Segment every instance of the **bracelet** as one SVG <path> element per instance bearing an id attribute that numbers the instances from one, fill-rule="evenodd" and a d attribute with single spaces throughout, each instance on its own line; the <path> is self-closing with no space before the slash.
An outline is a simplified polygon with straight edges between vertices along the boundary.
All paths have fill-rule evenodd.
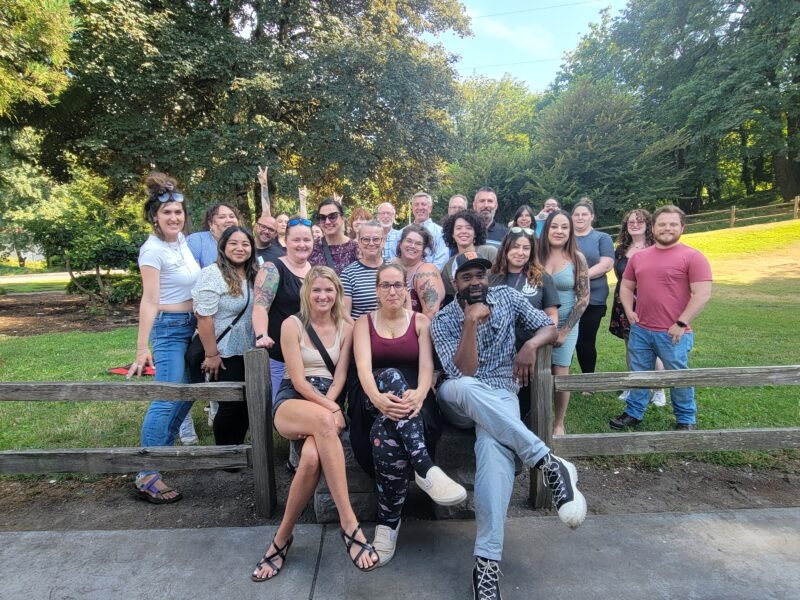
<path id="1" fill-rule="evenodd" d="M 220 356 L 219 352 L 213 355 L 205 355 L 205 358 L 212 358 Z"/>
<path id="2" fill-rule="evenodd" d="M 256 341 L 258 341 L 265 337 L 265 334 L 259 334 L 255 336 Z"/>
<path id="3" fill-rule="evenodd" d="M 333 415 L 334 414 L 338 412 L 341 412 L 341 408 L 337 408 L 336 410 L 331 411 Z"/>

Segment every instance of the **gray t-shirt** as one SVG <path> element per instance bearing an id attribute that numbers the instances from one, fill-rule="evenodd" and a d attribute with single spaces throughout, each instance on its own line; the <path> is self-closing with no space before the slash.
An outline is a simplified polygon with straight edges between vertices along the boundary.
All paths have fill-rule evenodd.
<path id="1" fill-rule="evenodd" d="M 214 322 L 215 336 L 219 336 L 232 322 L 243 309 L 248 298 L 247 282 L 242 282 L 242 294 L 238 296 L 231 296 L 216 262 L 201 271 L 200 276 L 192 292 L 194 303 L 194 311 L 201 316 L 213 316 Z M 217 344 L 218 351 L 223 358 L 241 355 L 256 345 L 252 323 L 252 309 L 254 298 L 252 287 L 249 293 L 249 300 L 247 308 L 235 326 Z"/>
<path id="2" fill-rule="evenodd" d="M 614 255 L 614 248 L 612 238 L 607 234 L 593 229 L 590 233 L 584 236 L 576 236 L 576 240 L 580 251 L 584 254 L 589 269 L 599 262 L 601 257 L 610 257 L 613 261 Z M 605 305 L 609 292 L 607 277 L 605 273 L 599 277 L 590 280 L 590 305 Z"/>

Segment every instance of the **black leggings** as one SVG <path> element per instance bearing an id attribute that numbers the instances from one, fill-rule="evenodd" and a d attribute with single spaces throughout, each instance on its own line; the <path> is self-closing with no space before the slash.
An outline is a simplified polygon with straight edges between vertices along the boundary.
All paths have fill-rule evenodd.
<path id="1" fill-rule="evenodd" d="M 239 445 L 243 443 L 249 426 L 249 417 L 246 402 L 219 402 L 218 411 L 213 421 L 213 429 L 216 445 Z M 245 378 L 245 373 L 243 356 L 238 355 L 222 359 L 225 369 L 219 369 L 219 381 L 236 382 L 243 382 Z"/>
<path id="2" fill-rule="evenodd" d="M 578 360 L 582 373 L 594 373 L 597 359 L 596 342 L 597 333 L 602 319 L 605 315 L 608 307 L 604 304 L 602 305 L 588 305 L 580 320 L 578 336 L 576 346 L 576 352 Z"/>

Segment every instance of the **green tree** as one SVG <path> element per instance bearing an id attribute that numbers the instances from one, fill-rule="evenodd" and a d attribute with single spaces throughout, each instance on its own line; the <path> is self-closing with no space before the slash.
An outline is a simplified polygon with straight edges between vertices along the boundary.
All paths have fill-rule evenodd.
<path id="1" fill-rule="evenodd" d="M 674 198 L 682 178 L 674 163 L 674 152 L 686 141 L 679 135 L 666 133 L 658 126 L 643 119 L 638 110 L 636 99 L 630 94 L 617 88 L 613 82 L 581 78 L 576 80 L 537 116 L 535 131 L 535 146 L 523 192 L 534 193 L 540 197 L 553 195 L 564 202 L 574 201 L 586 194 L 593 199 L 599 218 L 616 221 L 620 212 L 635 206 L 651 206 L 660 200 Z"/>
<path id="2" fill-rule="evenodd" d="M 69 81 L 67 73 L 69 42 L 78 22 L 71 16 L 69 0 L 5 0 L 0 7 L 0 117 L 13 114 L 15 104 L 20 103 L 49 104 L 67 85 Z"/>

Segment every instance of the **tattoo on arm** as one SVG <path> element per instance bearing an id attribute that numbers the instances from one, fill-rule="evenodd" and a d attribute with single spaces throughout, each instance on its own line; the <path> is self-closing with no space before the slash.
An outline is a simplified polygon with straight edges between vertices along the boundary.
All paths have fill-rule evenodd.
<path id="1" fill-rule="evenodd" d="M 261 199 L 262 213 L 269 216 L 270 214 L 271 205 L 269 196 L 268 187 L 265 183 L 261 187 Z"/>
<path id="2" fill-rule="evenodd" d="M 575 266 L 578 270 L 578 274 L 575 291 L 576 295 L 576 301 L 562 328 L 566 328 L 570 330 L 578 323 L 589 302 L 589 284 L 588 269 L 584 258 L 580 256 L 579 264 Z"/>
<path id="3" fill-rule="evenodd" d="M 421 300 L 427 309 L 434 309 L 437 307 L 439 300 L 439 296 L 438 292 L 435 288 L 434 281 L 434 274 L 430 273 L 424 273 L 416 276 L 416 282 L 419 286 L 420 291 L 419 296 Z"/>
<path id="4" fill-rule="evenodd" d="M 275 297 L 280 281 L 280 275 L 274 264 L 270 263 L 265 263 L 257 276 L 254 287 L 254 303 L 259 306 L 263 306 L 268 311 Z"/>

